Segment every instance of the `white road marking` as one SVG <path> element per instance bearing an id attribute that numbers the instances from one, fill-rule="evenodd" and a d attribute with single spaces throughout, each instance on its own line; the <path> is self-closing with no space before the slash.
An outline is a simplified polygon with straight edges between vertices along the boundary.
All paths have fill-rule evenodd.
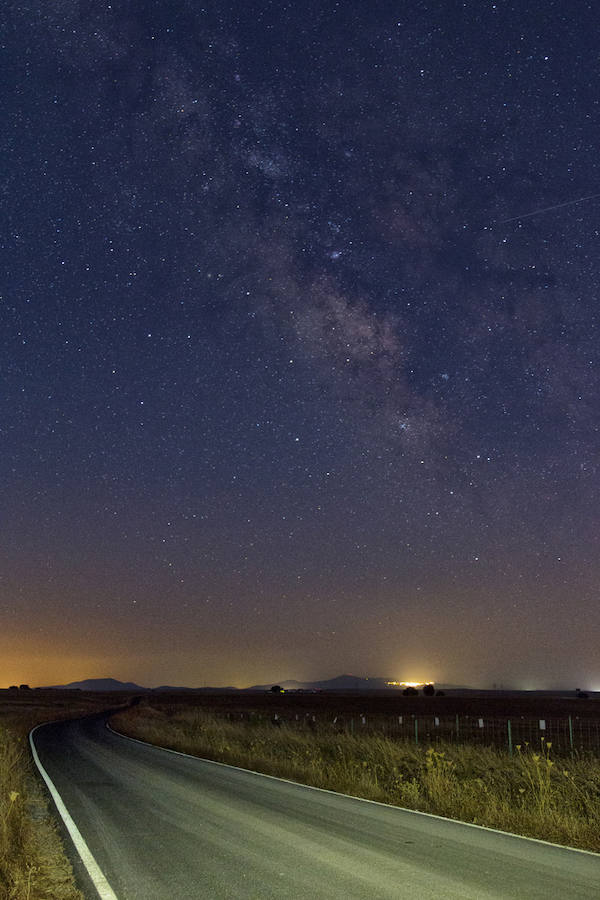
<path id="1" fill-rule="evenodd" d="M 34 760 L 39 771 L 43 778 L 80 857 L 96 889 L 101 900 L 119 900 L 114 892 L 68 811 L 57 789 L 40 761 L 33 739 L 34 732 L 43 725 L 38 725 L 29 733 L 29 740 Z"/>

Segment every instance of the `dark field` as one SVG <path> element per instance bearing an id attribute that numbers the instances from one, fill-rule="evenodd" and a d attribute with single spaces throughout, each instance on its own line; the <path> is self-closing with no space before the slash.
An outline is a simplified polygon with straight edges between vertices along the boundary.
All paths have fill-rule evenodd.
<path id="1" fill-rule="evenodd" d="M 273 694 L 269 692 L 228 692 L 224 693 L 200 692 L 149 693 L 144 695 L 150 703 L 199 706 L 214 712 L 246 711 L 277 712 L 283 715 L 299 712 L 330 716 L 341 715 L 358 716 L 362 715 L 389 716 L 407 715 L 432 716 L 515 717 L 547 718 L 556 717 L 600 718 L 600 698 L 584 700 L 540 693 L 525 695 L 518 693 L 492 696 L 486 693 L 465 695 L 448 693 L 443 697 L 407 696 L 395 691 L 363 691 L 349 692 L 326 691 L 318 693 L 295 693 Z"/>
<path id="2" fill-rule="evenodd" d="M 443 697 L 405 696 L 399 691 L 329 691 L 274 694 L 270 692 L 196 691 L 152 692 L 141 694 L 117 691 L 109 692 L 34 689 L 15 692 L 0 688 L 0 718 L 21 713 L 42 722 L 48 717 L 68 717 L 126 704 L 135 696 L 143 697 L 145 702 L 162 706 L 166 704 L 198 706 L 214 712 L 245 711 L 292 713 L 300 712 L 318 715 L 365 715 L 386 716 L 409 715 L 426 716 L 521 717 L 572 717 L 600 719 L 600 696 L 591 695 L 588 700 L 543 693 L 496 693 L 489 692 L 455 693 L 449 692 Z"/>
<path id="3" fill-rule="evenodd" d="M 37 724 L 62 718 L 75 718 L 128 703 L 131 695 L 119 692 L 115 695 L 110 692 L 89 692 L 66 690 L 49 691 L 32 689 L 15 691 L 0 688 L 0 725 L 9 728 L 14 732 L 24 736 Z"/>

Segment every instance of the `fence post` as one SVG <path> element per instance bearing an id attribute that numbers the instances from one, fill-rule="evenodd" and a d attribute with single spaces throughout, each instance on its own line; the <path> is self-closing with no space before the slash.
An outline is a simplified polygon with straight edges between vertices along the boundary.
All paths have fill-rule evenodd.
<path id="1" fill-rule="evenodd" d="M 418 736 L 418 719 L 419 718 L 415 717 L 415 723 L 414 721 L 415 729 L 415 743 L 417 744 L 419 743 Z"/>
<path id="2" fill-rule="evenodd" d="M 354 718 L 351 718 L 350 723 L 350 730 L 351 734 L 354 734 Z"/>
<path id="3" fill-rule="evenodd" d="M 513 754 L 512 733 L 511 722 L 508 718 L 507 723 L 508 745 L 509 755 L 512 756 Z"/>
<path id="4" fill-rule="evenodd" d="M 572 718 L 570 714 L 568 718 L 569 730 L 569 735 L 570 747 L 571 755 L 573 755 L 574 747 Z"/>
<path id="5" fill-rule="evenodd" d="M 458 742 L 459 736 L 459 716 L 457 712 L 456 717 L 456 736 Z"/>

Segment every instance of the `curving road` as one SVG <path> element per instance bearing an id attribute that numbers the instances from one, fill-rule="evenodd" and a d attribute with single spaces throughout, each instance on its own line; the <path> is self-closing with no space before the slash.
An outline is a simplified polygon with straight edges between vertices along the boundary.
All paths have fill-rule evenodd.
<path id="1" fill-rule="evenodd" d="M 379 898 L 421 900 L 496 900 L 500 898 L 594 900 L 600 896 L 600 857 L 317 790 L 206 761 L 171 753 L 121 737 L 106 729 L 106 715 L 43 726 L 32 733 L 32 744 L 108 884 L 100 885 L 99 895 L 120 900 L 287 899 L 294 900 L 375 900 Z"/>

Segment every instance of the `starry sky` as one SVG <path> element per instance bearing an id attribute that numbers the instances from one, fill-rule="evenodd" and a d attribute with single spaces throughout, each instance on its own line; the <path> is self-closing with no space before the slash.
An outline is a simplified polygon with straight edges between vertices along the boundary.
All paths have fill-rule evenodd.
<path id="1" fill-rule="evenodd" d="M 7 0 L 2 9 L 2 248 L 0 318 L 0 683 L 48 684 L 107 675 L 144 684 L 233 685 L 356 674 L 485 686 L 600 687 L 599 305 L 600 261 L 600 69 L 597 7 L 592 2 L 392 2 L 136 0 Z"/>

